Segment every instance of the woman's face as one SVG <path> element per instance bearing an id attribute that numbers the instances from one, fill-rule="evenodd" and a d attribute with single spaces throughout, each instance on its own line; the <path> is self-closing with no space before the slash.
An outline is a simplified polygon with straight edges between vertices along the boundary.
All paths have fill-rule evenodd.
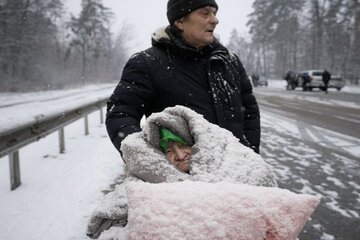
<path id="1" fill-rule="evenodd" d="M 190 169 L 190 157 L 192 152 L 190 146 L 179 144 L 180 143 L 171 142 L 168 147 L 166 151 L 166 158 L 180 171 L 188 173 Z"/>

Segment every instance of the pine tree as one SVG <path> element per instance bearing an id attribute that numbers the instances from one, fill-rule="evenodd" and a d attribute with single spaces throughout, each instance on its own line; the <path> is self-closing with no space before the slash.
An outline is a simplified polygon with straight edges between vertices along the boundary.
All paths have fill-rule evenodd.
<path id="1" fill-rule="evenodd" d="M 98 77 L 98 66 L 102 56 L 105 56 L 110 53 L 112 45 L 110 27 L 110 22 L 113 16 L 112 12 L 102 4 L 102 0 L 82 0 L 82 10 L 78 18 L 74 17 L 71 20 L 68 24 L 68 26 L 72 31 L 74 35 L 70 45 L 71 47 L 76 49 L 81 55 L 82 63 L 82 69 L 81 76 L 84 83 L 88 80 L 93 80 Z M 88 79 L 91 75 L 93 79 Z M 87 65 L 92 64 L 91 68 Z"/>
<path id="2" fill-rule="evenodd" d="M 333 73 L 340 74 L 344 77 L 351 79 L 359 78 L 360 72 L 360 7 L 359 0 L 302 0 L 298 1 L 294 0 L 275 0 L 271 1 L 261 0 L 255 0 L 253 6 L 254 10 L 248 23 L 253 41 L 252 43 L 258 51 L 254 54 L 258 57 L 258 63 L 265 72 L 278 76 L 282 76 L 281 72 L 285 72 L 289 70 L 297 71 L 312 68 L 327 68 L 333 70 Z"/>
<path id="3" fill-rule="evenodd" d="M 248 24 L 253 37 L 253 43 L 261 49 L 262 53 L 257 53 L 262 55 L 262 63 L 266 74 L 271 67 L 272 74 L 281 75 L 284 69 L 295 69 L 297 65 L 297 61 L 298 39 L 300 38 L 299 17 L 305 1 L 291 0 L 276 0 L 272 1 L 256 0 L 253 5 L 254 11 L 250 16 L 250 20 Z"/>
<path id="4" fill-rule="evenodd" d="M 35 81 L 44 83 L 46 78 L 41 71 L 40 67 L 41 63 L 38 57 L 41 55 L 44 45 L 56 38 L 57 27 L 55 23 L 56 19 L 60 17 L 62 12 L 62 3 L 58 0 L 3 0 L 0 5 L 0 76 L 5 80 L 0 83 L 4 86 L 30 85 Z"/>

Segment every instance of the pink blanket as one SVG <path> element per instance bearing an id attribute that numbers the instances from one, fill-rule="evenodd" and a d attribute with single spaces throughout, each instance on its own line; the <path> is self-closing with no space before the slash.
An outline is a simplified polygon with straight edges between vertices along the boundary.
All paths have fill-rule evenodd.
<path id="1" fill-rule="evenodd" d="M 130 183 L 126 188 L 128 199 L 128 239 L 162 239 L 166 240 L 175 239 L 188 239 L 210 240 L 214 239 L 259 240 L 288 240 L 295 239 L 320 201 L 319 197 L 303 194 L 296 194 L 284 189 L 227 183 L 208 183 L 184 181 L 186 182 L 153 184 L 147 183 Z"/>

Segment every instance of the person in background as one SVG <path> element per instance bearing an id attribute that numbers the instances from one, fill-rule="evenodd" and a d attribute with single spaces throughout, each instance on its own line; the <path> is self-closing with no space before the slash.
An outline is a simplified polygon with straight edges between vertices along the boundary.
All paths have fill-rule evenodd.
<path id="1" fill-rule="evenodd" d="M 287 84 L 286 89 L 289 90 L 294 89 L 296 87 L 295 84 L 295 79 L 296 77 L 294 72 L 290 70 L 289 70 L 284 78 L 287 82 Z"/>
<path id="2" fill-rule="evenodd" d="M 328 85 L 331 78 L 331 75 L 325 68 L 324 71 L 322 75 L 322 79 L 324 86 L 324 90 L 327 95 L 328 92 Z"/>
<path id="3" fill-rule="evenodd" d="M 307 73 L 303 73 L 301 76 L 302 80 L 303 79 L 302 83 L 302 87 L 303 91 L 307 91 L 311 88 L 307 85 L 309 85 L 311 81 L 311 78 L 309 74 Z"/>
<path id="4" fill-rule="evenodd" d="M 252 77 L 253 86 L 256 87 L 258 86 L 259 80 L 259 75 L 254 73 L 253 75 L 252 73 L 251 79 Z"/>
<path id="5" fill-rule="evenodd" d="M 258 104 L 253 94 L 251 84 L 243 65 L 237 56 L 221 44 L 213 34 L 219 22 L 217 17 L 218 5 L 215 0 L 169 0 L 167 4 L 167 16 L 170 26 L 157 30 L 152 36 L 152 47 L 144 51 L 137 53 L 130 58 L 123 70 L 121 79 L 108 102 L 106 124 L 109 136 L 117 150 L 121 152 L 121 142 L 130 134 L 141 131 L 140 121 L 144 114 L 146 117 L 155 112 L 160 112 L 168 107 L 179 105 L 187 107 L 202 115 L 208 121 L 230 131 L 238 138 L 241 143 L 251 148 L 259 154 L 260 136 L 260 116 Z"/>

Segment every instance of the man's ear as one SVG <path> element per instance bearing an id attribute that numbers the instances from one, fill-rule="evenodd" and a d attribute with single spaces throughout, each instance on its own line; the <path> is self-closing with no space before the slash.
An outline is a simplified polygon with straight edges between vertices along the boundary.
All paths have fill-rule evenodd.
<path id="1" fill-rule="evenodd" d="M 183 30 L 183 20 L 185 19 L 181 18 L 174 21 L 176 22 L 174 22 L 175 26 L 180 30 Z"/>

